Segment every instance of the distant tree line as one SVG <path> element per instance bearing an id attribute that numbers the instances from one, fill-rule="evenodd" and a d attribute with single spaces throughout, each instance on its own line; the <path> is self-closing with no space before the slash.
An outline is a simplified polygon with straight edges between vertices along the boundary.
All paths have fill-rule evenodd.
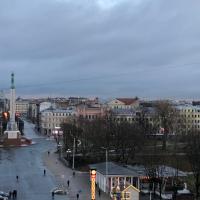
<path id="1" fill-rule="evenodd" d="M 200 181 L 200 132 L 194 129 L 195 130 L 186 131 L 184 123 L 185 119 L 181 117 L 175 107 L 171 105 L 168 101 L 160 101 L 155 106 L 155 112 L 152 123 L 145 120 L 146 116 L 146 112 L 141 112 L 140 115 L 136 121 L 132 123 L 125 121 L 120 122 L 113 120 L 112 116 L 109 116 L 93 120 L 88 120 L 81 118 L 61 125 L 63 132 L 64 151 L 73 150 L 73 142 L 75 138 L 75 144 L 76 154 L 80 154 L 82 159 L 89 163 L 94 162 L 105 161 L 105 148 L 108 151 L 109 159 L 126 164 L 132 162 L 138 152 L 142 152 L 146 148 L 151 154 L 149 158 L 144 157 L 143 163 L 146 167 L 147 175 L 151 178 L 152 183 L 159 180 L 158 173 L 154 173 L 159 169 L 158 165 L 166 163 L 161 153 L 170 153 L 174 159 L 178 158 L 178 154 L 180 150 L 179 144 L 184 143 L 183 148 L 181 148 L 182 153 L 184 153 L 193 173 L 194 180 L 193 184 L 195 189 L 196 199 L 199 199 Z M 163 130 L 163 135 L 161 141 L 161 149 L 156 139 L 154 138 L 149 146 L 148 132 L 158 132 L 161 127 Z M 167 143 L 168 142 L 168 133 L 174 133 L 174 137 L 170 141 L 171 145 L 169 149 Z M 161 191 L 161 182 L 159 182 L 160 189 Z M 178 166 L 178 160 L 176 164 Z"/>
<path id="2" fill-rule="evenodd" d="M 75 137 L 76 153 L 82 153 L 83 156 L 88 156 L 93 157 L 100 156 L 101 158 L 100 152 L 105 152 L 105 148 L 112 154 L 115 160 L 119 162 L 128 163 L 129 159 L 133 159 L 136 151 L 142 148 L 144 144 L 144 135 L 143 128 L 137 123 L 131 124 L 127 122 L 123 122 L 119 123 L 108 118 L 102 118 L 91 121 L 79 118 L 76 122 L 72 123 L 68 123 L 62 124 L 63 134 L 64 132 L 63 139 L 64 145 L 66 150 L 69 149 L 73 149 L 73 141 Z M 81 143 L 81 145 L 77 147 L 78 139 Z"/>

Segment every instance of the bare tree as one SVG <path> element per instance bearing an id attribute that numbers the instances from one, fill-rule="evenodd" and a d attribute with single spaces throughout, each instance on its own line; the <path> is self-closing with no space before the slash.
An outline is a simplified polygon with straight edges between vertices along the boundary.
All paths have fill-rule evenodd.
<path id="1" fill-rule="evenodd" d="M 167 144 L 167 137 L 169 133 L 173 133 L 174 131 L 174 125 L 177 119 L 177 114 L 176 116 L 177 111 L 176 111 L 175 107 L 173 107 L 171 103 L 167 101 L 159 101 L 156 105 L 156 121 L 159 122 L 160 126 L 163 130 L 162 145 L 162 149 L 165 150 L 166 150 Z M 157 122 L 156 125 L 158 124 Z"/>
<path id="2" fill-rule="evenodd" d="M 199 200 L 200 198 L 200 131 L 194 130 L 192 130 L 187 136 L 187 154 L 192 170 L 194 179 L 194 183 L 196 196 L 196 200 Z"/>

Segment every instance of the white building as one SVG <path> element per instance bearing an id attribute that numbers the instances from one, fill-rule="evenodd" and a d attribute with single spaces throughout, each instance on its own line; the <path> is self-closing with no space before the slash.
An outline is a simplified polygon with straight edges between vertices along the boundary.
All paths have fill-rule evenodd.
<path id="1" fill-rule="evenodd" d="M 40 109 L 39 111 L 41 112 L 51 107 L 52 105 L 52 103 L 50 102 L 42 102 L 41 101 L 40 106 L 39 110 Z"/>
<path id="2" fill-rule="evenodd" d="M 73 108 L 65 109 L 58 109 L 51 107 L 47 109 L 42 111 L 40 115 L 40 129 L 43 134 L 52 135 L 53 131 L 55 128 L 56 127 L 60 127 L 61 124 L 65 122 L 69 121 L 75 117 L 75 111 Z"/>
<path id="3" fill-rule="evenodd" d="M 25 115 L 25 117 L 28 113 L 29 107 L 29 101 L 20 99 L 18 100 L 16 100 L 16 113 L 20 114 L 21 115 Z"/>
<path id="4" fill-rule="evenodd" d="M 179 112 L 180 115 L 183 123 L 182 125 L 184 125 L 186 133 L 187 132 L 191 130 L 200 130 L 200 108 L 199 104 L 198 106 L 189 105 L 188 104 L 179 106 L 176 107 Z"/>
<path id="5" fill-rule="evenodd" d="M 123 189 L 128 185 L 132 185 L 138 188 L 140 183 L 139 182 L 139 178 L 137 173 L 124 167 L 118 165 L 112 162 L 104 162 L 102 163 L 94 164 L 90 165 L 91 170 L 92 169 L 96 169 L 96 182 L 100 189 L 105 192 L 111 194 L 113 190 L 117 187 L 121 188 L 120 189 L 120 191 L 123 187 Z"/>

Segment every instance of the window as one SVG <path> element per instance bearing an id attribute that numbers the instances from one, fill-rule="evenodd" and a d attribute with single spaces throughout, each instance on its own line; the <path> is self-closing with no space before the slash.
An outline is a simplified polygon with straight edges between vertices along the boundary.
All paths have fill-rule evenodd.
<path id="1" fill-rule="evenodd" d="M 123 200 L 124 199 L 130 200 L 131 196 L 130 192 L 124 192 Z"/>

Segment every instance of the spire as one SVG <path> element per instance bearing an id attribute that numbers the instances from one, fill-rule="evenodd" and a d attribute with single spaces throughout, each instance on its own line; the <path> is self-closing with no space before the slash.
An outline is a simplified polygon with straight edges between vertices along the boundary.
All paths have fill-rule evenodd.
<path id="1" fill-rule="evenodd" d="M 14 80 L 14 73 L 12 71 L 11 78 L 11 89 L 15 89 Z"/>

